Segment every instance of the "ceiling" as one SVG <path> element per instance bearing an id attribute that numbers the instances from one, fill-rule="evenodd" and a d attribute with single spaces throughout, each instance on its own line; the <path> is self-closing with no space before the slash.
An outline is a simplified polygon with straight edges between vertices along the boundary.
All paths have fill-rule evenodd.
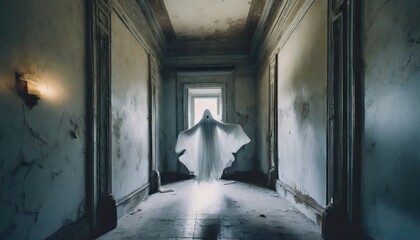
<path id="1" fill-rule="evenodd" d="M 164 0 L 165 5 L 177 39 L 180 40 L 199 40 L 228 38 L 228 39 L 244 37 L 246 22 L 250 8 L 251 0 L 169 0 Z"/>
<path id="2" fill-rule="evenodd" d="M 237 54 L 249 51 L 253 35 L 258 24 L 263 11 L 266 0 L 146 0 L 156 19 L 162 31 L 169 48 L 169 55 L 222 54 L 226 52 Z"/>

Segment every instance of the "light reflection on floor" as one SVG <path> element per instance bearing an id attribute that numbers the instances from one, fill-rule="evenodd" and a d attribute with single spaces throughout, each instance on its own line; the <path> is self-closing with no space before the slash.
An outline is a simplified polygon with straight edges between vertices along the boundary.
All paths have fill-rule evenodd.
<path id="1" fill-rule="evenodd" d="M 321 239 L 319 227 L 305 217 L 286 201 L 277 197 L 277 194 L 273 191 L 245 183 L 229 181 L 223 181 L 210 184 L 197 184 L 195 179 L 166 185 L 165 188 L 172 188 L 176 191 L 172 193 L 157 193 L 152 195 L 134 209 L 132 213 L 125 216 L 119 220 L 117 229 L 101 237 L 100 240 L 107 239 L 295 239 L 316 240 Z"/>

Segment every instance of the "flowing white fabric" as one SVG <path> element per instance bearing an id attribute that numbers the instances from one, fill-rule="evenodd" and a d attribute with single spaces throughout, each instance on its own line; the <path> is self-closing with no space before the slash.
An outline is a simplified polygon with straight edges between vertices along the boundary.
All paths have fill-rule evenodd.
<path id="1" fill-rule="evenodd" d="M 243 130 L 240 125 L 234 124 L 227 124 L 219 122 L 213 118 L 209 110 L 206 109 L 201 120 L 196 125 L 189 129 L 180 133 L 177 140 L 175 151 L 180 154 L 185 148 L 185 152 L 178 158 L 190 171 L 194 171 L 197 175 L 198 181 L 209 181 L 218 180 L 221 176 L 224 169 L 232 165 L 232 163 L 235 159 L 233 153 L 237 152 L 242 146 L 250 142 L 250 140 Z"/>

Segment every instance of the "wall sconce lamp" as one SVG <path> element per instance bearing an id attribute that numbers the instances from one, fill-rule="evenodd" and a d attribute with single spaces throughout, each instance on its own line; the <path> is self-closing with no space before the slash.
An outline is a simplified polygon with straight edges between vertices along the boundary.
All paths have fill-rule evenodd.
<path id="1" fill-rule="evenodd" d="M 25 102 L 26 105 L 30 108 L 34 107 L 37 104 L 41 94 L 41 84 L 39 83 L 37 77 L 32 74 L 21 74 L 16 72 L 15 74 L 16 82 L 16 88 L 19 95 Z"/>

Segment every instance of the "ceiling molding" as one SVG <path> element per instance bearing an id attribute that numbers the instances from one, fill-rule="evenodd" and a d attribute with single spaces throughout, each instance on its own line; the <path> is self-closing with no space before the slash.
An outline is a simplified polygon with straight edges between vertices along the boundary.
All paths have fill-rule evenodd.
<path id="1" fill-rule="evenodd" d="M 155 52 L 162 57 L 167 47 L 166 42 L 152 29 L 148 23 L 149 21 L 143 13 L 138 3 L 134 0 L 112 0 L 112 6 L 117 15 L 119 16 L 130 31 L 149 54 Z"/>
<path id="2" fill-rule="evenodd" d="M 167 67 L 172 68 L 195 67 L 212 67 L 225 66 L 248 65 L 253 65 L 254 63 L 252 57 L 249 55 L 209 55 L 203 56 L 196 56 L 168 57 L 164 59 L 164 65 Z"/>
<path id="3" fill-rule="evenodd" d="M 287 41 L 307 11 L 314 1 L 315 0 L 303 0 L 299 1 L 293 0 L 283 0 L 278 7 L 273 8 L 273 11 L 266 21 L 270 21 L 267 30 L 263 30 L 260 39 L 256 39 L 252 46 L 252 54 L 257 60 L 257 64 L 261 65 L 263 61 L 269 59 L 271 54 L 277 50 L 281 49 Z"/>
<path id="4" fill-rule="evenodd" d="M 251 3 L 250 10 L 248 15 L 245 30 L 246 28 L 246 33 L 248 40 L 252 40 L 253 37 L 256 30 L 261 17 L 265 8 L 266 2 L 268 0 L 253 0 Z"/>
<path id="5" fill-rule="evenodd" d="M 169 45 L 166 57 L 183 56 L 211 55 L 250 55 L 250 43 L 247 41 L 223 41 L 201 40 L 197 40 L 195 41 L 177 41 L 170 44 Z"/>
<path id="6" fill-rule="evenodd" d="M 161 41 L 162 41 L 162 45 L 164 46 L 164 50 L 166 50 L 168 43 L 159 23 L 156 18 L 154 13 L 150 6 L 149 6 L 145 0 L 136 0 L 141 9 L 143 14 L 147 20 L 150 26 L 152 31 L 157 38 Z"/>
<path id="7" fill-rule="evenodd" d="M 176 36 L 168 13 L 163 0 L 145 0 L 154 14 L 155 19 L 156 19 L 160 26 L 161 30 L 165 36 L 166 42 L 170 43 L 176 40 Z M 138 0 L 142 2 L 145 1 L 143 0 Z"/>
<path id="8" fill-rule="evenodd" d="M 285 0 L 267 0 L 265 5 L 261 16 L 252 39 L 251 48 L 251 52 L 254 56 L 256 51 L 260 46 L 258 44 L 260 43 L 262 38 L 264 37 L 264 33 L 267 33 L 270 28 L 272 27 L 276 13 L 278 12 L 281 5 L 284 1 Z"/>

